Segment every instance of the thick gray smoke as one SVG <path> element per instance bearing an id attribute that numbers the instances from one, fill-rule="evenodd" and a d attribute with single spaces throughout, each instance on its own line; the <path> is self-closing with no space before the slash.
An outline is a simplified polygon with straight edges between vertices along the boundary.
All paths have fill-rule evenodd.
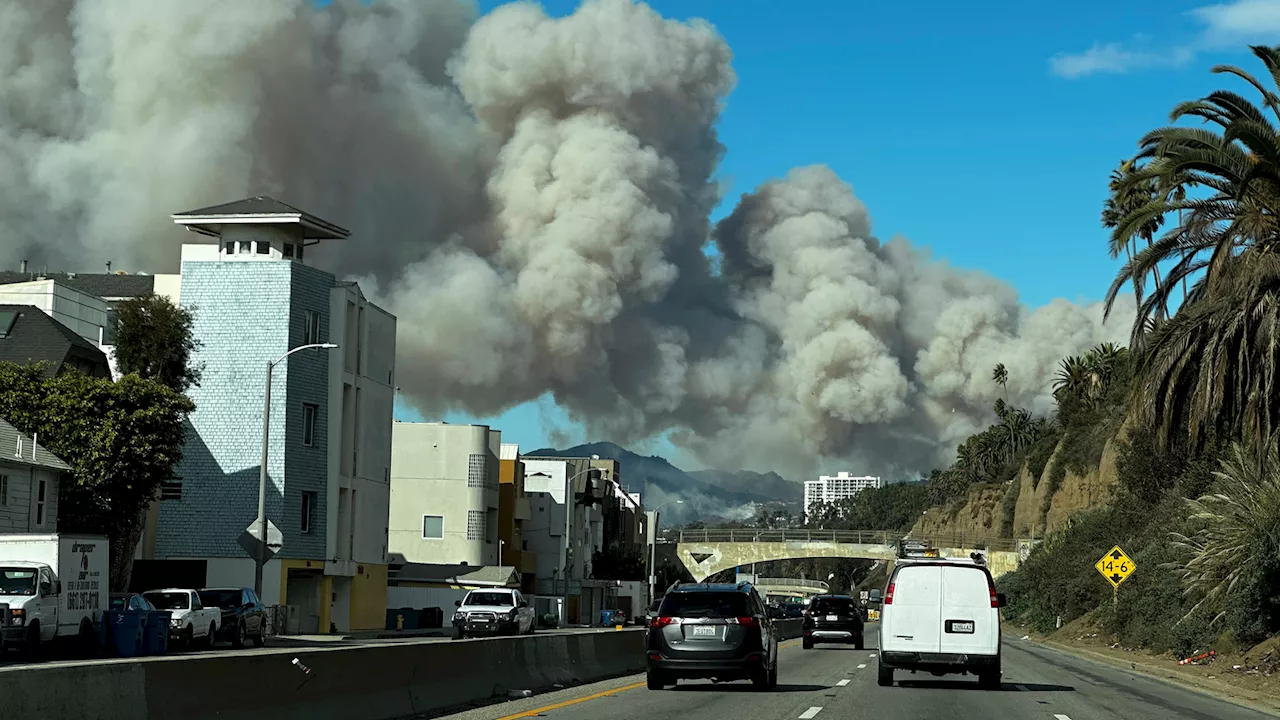
<path id="1" fill-rule="evenodd" d="M 352 0 L 317 9 L 309 0 L 40 0 L 0 0 L 0 267 L 25 259 L 52 269 L 91 270 L 108 260 L 133 269 L 174 272 L 183 235 L 165 220 L 169 213 L 251 195 L 271 193 L 355 230 L 355 239 L 318 257 L 320 262 L 356 279 L 400 317 L 398 383 L 428 417 L 452 408 L 487 415 L 549 392 L 593 435 L 625 443 L 666 431 L 710 465 L 810 472 L 826 458 L 880 474 L 928 469 L 944 461 L 958 441 L 990 421 L 995 363 L 1009 367 L 1011 401 L 1047 410 L 1052 370 L 1061 356 L 1128 335 L 1124 316 L 1102 326 L 1100 308 L 1060 302 L 1032 311 L 1021 306 L 1008 283 L 950 267 L 900 239 L 883 244 L 873 237 L 868 212 L 847 185 L 822 166 L 798 169 L 742 198 L 734 213 L 713 229 L 707 218 L 722 197 L 715 175 L 722 150 L 714 126 L 735 81 L 729 47 L 710 24 L 667 20 L 633 0 L 588 0 L 571 17 L 550 18 L 535 4 L 513 3 L 483 17 L 462 0 Z M 718 243 L 724 266 L 713 271 L 703 249 Z"/>

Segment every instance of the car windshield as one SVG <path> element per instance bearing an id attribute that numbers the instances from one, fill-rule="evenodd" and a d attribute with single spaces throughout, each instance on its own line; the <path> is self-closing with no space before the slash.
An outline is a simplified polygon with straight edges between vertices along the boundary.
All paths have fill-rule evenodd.
<path id="1" fill-rule="evenodd" d="M 150 601 L 154 607 L 160 610 L 181 610 L 188 609 L 190 605 L 189 593 L 183 592 L 158 592 L 152 592 L 144 593 L 144 597 Z"/>
<path id="2" fill-rule="evenodd" d="M 490 606 L 509 607 L 514 605 L 512 595 L 508 593 L 492 592 L 472 592 L 464 603 L 464 605 L 477 606 Z"/>
<path id="3" fill-rule="evenodd" d="M 215 607 L 228 609 L 232 609 L 240 607 L 242 594 L 240 590 L 202 590 L 198 592 L 202 604 L 207 607 Z"/>
<path id="4" fill-rule="evenodd" d="M 37 582 L 37 571 L 32 569 L 14 568 L 0 568 L 0 595 L 9 595 L 28 596 L 36 594 Z"/>
<path id="5" fill-rule="evenodd" d="M 670 594 L 664 599 L 660 609 L 660 615 L 667 617 L 698 618 L 721 618 L 740 617 L 751 615 L 745 594 L 733 592 L 681 592 Z"/>
<path id="6" fill-rule="evenodd" d="M 848 614 L 854 612 L 855 606 L 852 600 L 847 598 L 818 598 L 814 600 L 812 608 L 813 612 L 817 614 Z"/>

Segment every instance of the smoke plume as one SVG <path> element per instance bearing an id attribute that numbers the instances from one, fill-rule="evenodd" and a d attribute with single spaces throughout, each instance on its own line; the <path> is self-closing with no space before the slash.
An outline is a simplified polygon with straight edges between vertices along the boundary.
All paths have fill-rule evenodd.
<path id="1" fill-rule="evenodd" d="M 1061 356 L 1128 335 L 1124 316 L 1102 325 L 1100 308 L 1059 301 L 1031 311 L 1008 284 L 984 274 L 958 270 L 900 239 L 882 242 L 873 235 L 870 214 L 849 187 L 824 166 L 799 168 L 745 196 L 716 228 L 707 219 L 722 197 L 715 173 L 723 151 L 714 128 L 735 80 L 727 42 L 705 21 L 671 21 L 633 0 L 588 0 L 570 16 L 553 19 L 532 3 L 514 3 L 482 17 L 462 0 L 349 0 L 318 8 L 307 0 L 182 0 L 0 0 L 0 267 L 25 259 L 51 269 L 92 270 L 103 262 L 151 272 L 175 272 L 183 234 L 166 221 L 168 213 L 269 193 L 354 230 L 353 240 L 315 254 L 319 262 L 353 279 L 399 316 L 398 384 L 427 417 L 453 409 L 488 415 L 549 393 L 594 435 L 625 443 L 664 432 L 710 465 L 810 472 L 827 460 L 881 475 L 925 470 L 945 462 L 957 442 L 991 421 L 994 364 L 1008 366 L 1010 401 L 1047 411 L 1052 371 Z M 713 242 L 722 264 L 714 269 L 704 251 Z"/>

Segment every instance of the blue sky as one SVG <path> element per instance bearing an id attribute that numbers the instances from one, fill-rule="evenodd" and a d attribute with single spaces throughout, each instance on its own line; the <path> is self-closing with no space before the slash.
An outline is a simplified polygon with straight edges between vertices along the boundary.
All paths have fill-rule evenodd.
<path id="1" fill-rule="evenodd" d="M 877 237 L 904 236 L 958 266 L 982 269 L 1015 285 L 1027 304 L 1040 305 L 1060 296 L 1075 301 L 1100 299 L 1119 265 L 1106 255 L 1107 236 L 1098 219 L 1110 170 L 1133 152 L 1141 134 L 1166 122 L 1172 105 L 1236 83 L 1207 71 L 1218 63 L 1239 64 L 1256 73 L 1260 67 L 1245 45 L 1280 42 L 1280 0 L 1241 0 L 1219 4 L 1178 0 L 1077 1 L 1070 3 L 828 0 L 786 4 L 770 0 L 656 0 L 649 4 L 670 18 L 702 17 L 717 27 L 733 48 L 739 81 L 723 115 L 719 133 L 728 150 L 720 174 L 731 185 L 717 216 L 728 212 L 741 194 L 799 164 L 826 163 L 849 182 L 871 211 Z M 550 428 L 569 429 L 573 441 L 587 441 L 549 401 L 515 408 L 499 418 L 445 417 L 448 422 L 481 422 L 503 430 L 504 440 L 531 449 L 549 444 Z M 569 14 L 578 2 L 559 0 L 542 3 L 552 15 Z M 421 418 L 403 408 L 397 416 L 408 421 Z M 644 449 L 667 454 L 665 441 Z M 485 11 L 503 3 L 480 2 Z"/>

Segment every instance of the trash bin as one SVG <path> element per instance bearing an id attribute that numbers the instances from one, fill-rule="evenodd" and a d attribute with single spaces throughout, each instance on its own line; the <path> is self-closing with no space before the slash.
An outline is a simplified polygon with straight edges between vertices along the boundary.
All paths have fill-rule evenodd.
<path id="1" fill-rule="evenodd" d="M 442 608 L 438 607 L 423 608 L 420 612 L 420 621 L 419 626 L 424 629 L 438 629 L 444 627 L 444 616 Z"/>
<path id="2" fill-rule="evenodd" d="M 172 615 L 171 611 L 149 611 L 145 613 L 144 628 L 142 636 L 142 655 L 163 655 L 168 651 L 169 627 Z"/>
<path id="3" fill-rule="evenodd" d="M 135 657 L 139 655 L 142 649 L 143 627 L 144 614 L 137 611 L 109 611 L 104 614 L 104 625 L 106 637 L 105 648 L 108 654 L 118 657 Z"/>

